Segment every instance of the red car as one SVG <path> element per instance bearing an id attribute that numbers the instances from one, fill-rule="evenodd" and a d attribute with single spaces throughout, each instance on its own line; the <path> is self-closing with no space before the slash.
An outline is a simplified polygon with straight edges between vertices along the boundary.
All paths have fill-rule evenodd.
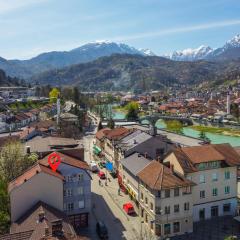
<path id="1" fill-rule="evenodd" d="M 99 178 L 102 179 L 106 179 L 105 173 L 101 171 L 99 171 L 98 174 Z"/>
<path id="2" fill-rule="evenodd" d="M 132 204 L 133 203 L 128 202 L 130 203 L 125 203 L 123 206 L 124 211 L 129 215 L 136 213 L 135 212 L 134 208 Z"/>

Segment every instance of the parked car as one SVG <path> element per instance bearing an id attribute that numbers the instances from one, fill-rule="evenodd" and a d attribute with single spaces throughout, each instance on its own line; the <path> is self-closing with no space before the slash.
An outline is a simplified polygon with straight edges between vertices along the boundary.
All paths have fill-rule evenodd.
<path id="1" fill-rule="evenodd" d="M 96 225 L 96 231 L 100 239 L 108 239 L 108 231 L 106 226 L 103 222 L 99 221 L 98 221 Z"/>
<path id="2" fill-rule="evenodd" d="M 106 176 L 104 172 L 100 171 L 98 173 L 99 178 L 102 179 L 106 179 Z"/>
<path id="3" fill-rule="evenodd" d="M 123 204 L 123 208 L 124 210 L 128 215 L 135 214 L 135 211 L 133 206 L 132 203 L 128 202 L 128 203 Z"/>
<path id="4" fill-rule="evenodd" d="M 91 161 L 90 163 L 90 167 L 92 172 L 98 172 L 98 167 L 95 161 Z"/>

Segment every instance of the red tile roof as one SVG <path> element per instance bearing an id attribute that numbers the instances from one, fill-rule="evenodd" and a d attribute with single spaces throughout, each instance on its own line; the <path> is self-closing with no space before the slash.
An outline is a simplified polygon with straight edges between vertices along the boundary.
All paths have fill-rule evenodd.
<path id="1" fill-rule="evenodd" d="M 155 160 L 153 160 L 142 170 L 137 174 L 140 180 L 144 183 L 150 188 L 154 190 L 159 190 L 173 188 L 180 187 L 184 187 L 193 185 L 195 184 L 182 176 L 178 175 L 171 170 L 171 169 L 167 167 Z"/>
<path id="2" fill-rule="evenodd" d="M 37 174 L 41 172 L 43 172 L 45 173 L 61 179 L 62 180 L 64 180 L 64 178 L 59 172 L 55 172 L 51 170 L 51 169 L 46 166 L 43 165 L 39 163 L 36 163 L 36 164 L 27 170 L 21 175 L 19 176 L 9 183 L 8 188 L 8 190 L 9 192 L 13 190 L 14 188 L 19 186 L 23 184 L 27 181 L 33 177 Z"/>
<path id="3" fill-rule="evenodd" d="M 84 161 L 82 161 L 68 155 L 58 152 L 58 154 L 61 158 L 61 162 L 71 166 L 76 167 L 81 169 L 90 170 L 90 168 L 88 164 Z M 51 154 L 49 154 L 42 159 L 38 161 L 45 166 L 49 167 L 48 160 L 48 156 Z"/>
<path id="4" fill-rule="evenodd" d="M 198 164 L 208 162 L 217 161 L 221 161 L 225 162 L 228 166 L 239 166 L 240 164 L 240 156 L 234 149 L 230 144 L 210 144 L 208 145 L 189 147 L 178 148 L 173 151 L 173 152 L 178 160 L 179 164 L 182 166 L 183 170 L 187 173 L 197 171 L 196 167 L 195 169 L 195 164 Z"/>
<path id="5" fill-rule="evenodd" d="M 106 138 L 108 138 L 110 140 L 118 140 L 123 137 L 127 135 L 132 132 L 132 129 L 128 129 L 124 127 L 118 127 L 113 129 L 107 133 Z"/>
<path id="6" fill-rule="evenodd" d="M 112 130 L 109 128 L 104 128 L 100 130 L 96 133 L 96 138 L 100 140 L 101 140 Z"/>

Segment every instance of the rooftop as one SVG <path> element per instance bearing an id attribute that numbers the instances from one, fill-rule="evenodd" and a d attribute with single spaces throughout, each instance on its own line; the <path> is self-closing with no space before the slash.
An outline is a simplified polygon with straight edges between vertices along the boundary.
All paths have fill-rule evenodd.
<path id="1" fill-rule="evenodd" d="M 147 186 L 153 190 L 155 190 L 159 191 L 159 190 L 172 188 L 179 187 L 183 187 L 193 185 L 195 184 L 182 176 L 178 175 L 171 170 L 171 169 L 167 167 L 155 160 L 153 160 L 144 168 L 140 171 L 137 175 L 141 181 L 145 183 Z"/>

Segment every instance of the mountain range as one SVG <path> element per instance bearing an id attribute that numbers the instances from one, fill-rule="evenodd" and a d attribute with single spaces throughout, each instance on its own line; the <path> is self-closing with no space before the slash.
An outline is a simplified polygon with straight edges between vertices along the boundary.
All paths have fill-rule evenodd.
<path id="1" fill-rule="evenodd" d="M 7 60 L 3 58 L 0 58 L 0 69 L 3 69 L 9 75 L 27 79 L 36 74 L 38 74 L 49 70 L 56 69 L 76 64 L 88 62 L 95 60 L 100 57 L 107 56 L 114 54 L 136 54 L 144 56 L 154 55 L 150 50 L 146 49 L 139 49 L 134 48 L 122 43 L 118 43 L 107 41 L 97 41 L 95 42 L 86 44 L 78 48 L 74 49 L 70 51 L 55 51 L 51 52 L 43 53 L 31 59 L 27 60 Z"/>
<path id="2" fill-rule="evenodd" d="M 237 35 L 225 43 L 223 47 L 218 48 L 214 49 L 209 46 L 207 46 L 203 45 L 198 48 L 194 49 L 189 48 L 181 51 L 175 51 L 171 54 L 170 55 L 166 55 L 164 56 L 172 60 L 179 61 L 196 61 L 201 60 L 220 61 L 236 59 L 240 58 L 240 35 Z"/>
<path id="3" fill-rule="evenodd" d="M 177 84 L 194 85 L 199 85 L 204 82 L 211 84 L 218 82 L 237 79 L 240 75 L 240 60 L 226 61 L 217 62 L 199 61 L 192 62 L 176 61 L 161 57 L 155 56 L 148 56 L 125 54 L 114 54 L 114 55 L 103 57 L 91 62 L 74 65 L 60 69 L 53 70 L 39 74 L 31 78 L 32 83 L 47 84 L 62 86 L 62 85 L 77 86 L 84 91 L 97 91 L 120 90 L 144 90 L 159 89 Z"/>

